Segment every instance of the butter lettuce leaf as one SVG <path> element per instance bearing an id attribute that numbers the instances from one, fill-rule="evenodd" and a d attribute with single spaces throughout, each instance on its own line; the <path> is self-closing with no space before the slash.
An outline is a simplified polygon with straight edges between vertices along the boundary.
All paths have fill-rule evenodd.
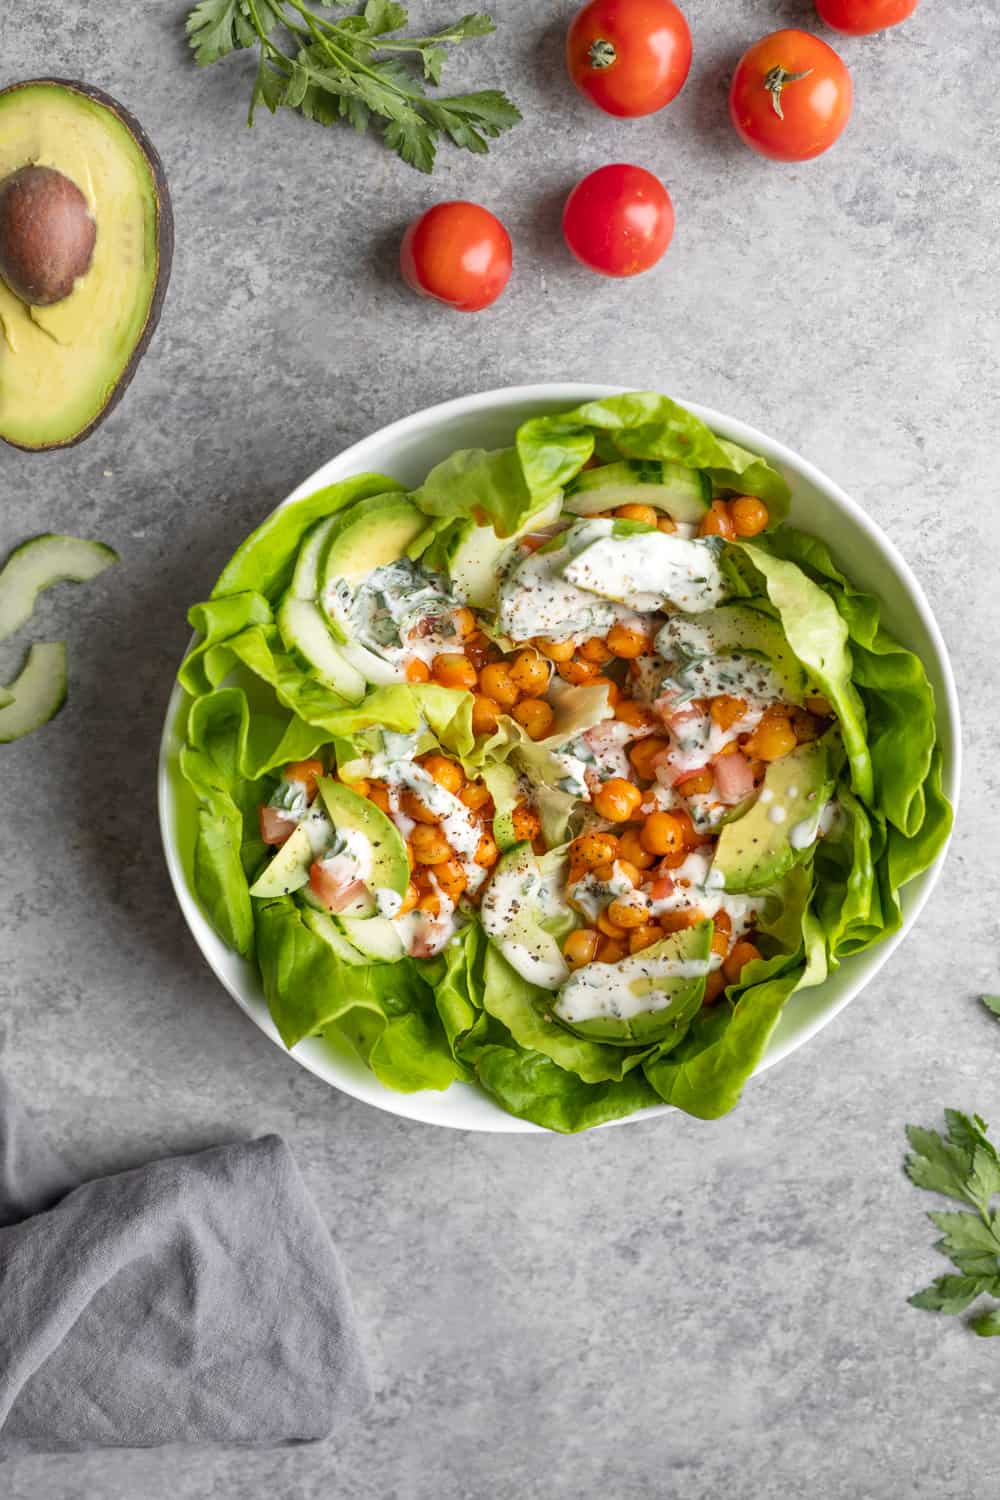
<path id="1" fill-rule="evenodd" d="M 514 1044 L 491 1043 L 482 1048 L 476 1060 L 476 1075 L 483 1088 L 508 1112 L 559 1133 L 573 1133 L 624 1117 L 662 1101 L 638 1068 L 619 1081 L 587 1084 L 575 1073 L 562 1068 L 542 1052 L 527 1050 Z"/>

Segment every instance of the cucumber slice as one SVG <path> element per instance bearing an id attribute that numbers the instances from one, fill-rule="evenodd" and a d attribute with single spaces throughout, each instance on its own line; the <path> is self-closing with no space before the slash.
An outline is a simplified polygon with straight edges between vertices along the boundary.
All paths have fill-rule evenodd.
<path id="1" fill-rule="evenodd" d="M 306 906 L 303 911 L 303 922 L 310 931 L 328 945 L 342 962 L 355 966 L 367 964 L 367 960 L 341 933 L 330 915 L 311 906 Z"/>
<path id="2" fill-rule="evenodd" d="M 324 683 L 350 702 L 359 702 L 365 696 L 366 682 L 361 673 L 349 663 L 332 637 L 323 616 L 315 603 L 287 593 L 282 601 L 277 617 L 279 631 L 288 650 L 302 659 L 310 671 Z"/>
<path id="3" fill-rule="evenodd" d="M 713 491 L 711 480 L 701 471 L 666 461 L 631 459 L 582 471 L 567 487 L 565 509 L 575 514 L 586 515 L 630 503 L 645 503 L 663 511 L 680 523 L 698 523 L 709 508 Z"/>
<path id="4" fill-rule="evenodd" d="M 402 667 L 396 666 L 365 647 L 355 642 L 348 641 L 338 644 L 338 648 L 346 661 L 365 678 L 367 682 L 377 685 L 388 685 L 399 682 L 405 681 L 405 672 Z"/>
<path id="5" fill-rule="evenodd" d="M 447 569 L 458 597 L 478 610 L 495 608 L 499 584 L 499 570 L 501 561 L 525 532 L 540 530 L 558 520 L 561 510 L 561 496 L 530 518 L 528 523 L 512 536 L 498 539 L 491 526 L 478 526 L 470 522 L 454 542 L 447 558 Z"/>
<path id="6" fill-rule="evenodd" d="M 404 954 L 403 940 L 392 921 L 384 917 L 374 916 L 363 920 L 341 915 L 334 920 L 347 941 L 369 960 L 396 963 Z"/>
<path id="7" fill-rule="evenodd" d="M 10 555 L 0 573 L 0 641 L 13 633 L 31 618 L 38 593 L 59 582 L 87 582 L 118 561 L 118 554 L 105 544 L 59 534 L 44 534 L 20 544 Z"/>
<path id="8" fill-rule="evenodd" d="M 65 642 L 37 643 L 31 647 L 24 667 L 16 679 L 5 689 L 8 699 L 7 706 L 0 708 L 0 743 L 10 743 L 41 727 L 57 714 L 65 702 L 67 689 L 67 656 Z"/>

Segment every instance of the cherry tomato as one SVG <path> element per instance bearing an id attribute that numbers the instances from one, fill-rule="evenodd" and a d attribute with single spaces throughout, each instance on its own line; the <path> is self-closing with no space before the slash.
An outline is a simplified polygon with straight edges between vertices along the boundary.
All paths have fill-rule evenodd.
<path id="1" fill-rule="evenodd" d="M 907 19 L 915 11 L 918 0 L 816 0 L 816 9 L 821 19 L 831 28 L 851 35 L 864 35 L 886 29 Z"/>
<path id="2" fill-rule="evenodd" d="M 501 222 L 485 208 L 467 201 L 452 201 L 437 204 L 408 226 L 400 249 L 400 269 L 405 282 L 415 291 L 464 312 L 478 311 L 498 299 L 508 282 L 512 267 L 512 247 L 510 237 Z"/>
<path id="3" fill-rule="evenodd" d="M 583 265 L 601 274 L 613 277 L 628 277 L 650 269 L 666 251 L 674 230 L 674 211 L 668 192 L 658 178 L 641 167 L 616 163 L 599 169 L 582 179 L 571 192 L 564 207 L 562 223 L 564 237 L 569 250 Z"/>
<path id="4" fill-rule="evenodd" d="M 794 28 L 774 32 L 754 44 L 739 61 L 730 88 L 729 105 L 732 122 L 745 144 L 764 156 L 783 161 L 807 160 L 823 153 L 838 139 L 850 117 L 853 95 L 850 73 L 836 52 L 817 36 Z"/>
<path id="5" fill-rule="evenodd" d="M 574 83 L 594 104 L 611 115 L 622 117 L 642 116 L 659 110 L 679 93 L 688 75 L 692 53 L 691 35 L 684 16 L 673 0 L 592 0 L 576 14 L 569 28 L 566 49 L 567 68 Z"/>

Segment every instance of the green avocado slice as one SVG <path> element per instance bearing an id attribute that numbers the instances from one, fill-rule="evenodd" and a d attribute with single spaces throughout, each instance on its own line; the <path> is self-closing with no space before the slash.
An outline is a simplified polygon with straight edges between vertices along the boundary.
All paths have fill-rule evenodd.
<path id="1" fill-rule="evenodd" d="M 793 865 L 806 857 L 816 841 L 820 817 L 833 790 L 839 741 L 835 730 L 821 739 L 802 745 L 768 766 L 762 787 L 751 807 L 740 817 L 725 825 L 719 838 L 709 880 L 730 892 L 756 892 L 781 879 Z"/>
<path id="2" fill-rule="evenodd" d="M 320 797 L 337 831 L 353 830 L 363 834 L 369 841 L 372 851 L 371 875 L 365 881 L 373 891 L 389 891 L 402 899 L 409 881 L 409 863 L 403 838 L 393 821 L 372 802 L 341 783 L 330 778 L 321 778 L 318 783 Z"/>
<path id="3" fill-rule="evenodd" d="M 664 1043 L 672 1037 L 679 1041 L 701 1006 L 710 962 L 713 925 L 709 920 L 668 936 L 636 954 L 615 964 L 591 963 L 575 971 L 561 987 L 553 1008 L 554 1017 L 576 1034 L 587 1039 L 621 1045 Z"/>

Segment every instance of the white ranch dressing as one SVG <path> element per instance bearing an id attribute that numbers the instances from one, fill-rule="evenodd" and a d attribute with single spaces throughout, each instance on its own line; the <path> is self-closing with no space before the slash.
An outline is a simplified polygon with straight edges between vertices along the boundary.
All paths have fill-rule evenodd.
<path id="1" fill-rule="evenodd" d="M 724 876 L 712 866 L 713 852 L 694 850 L 672 874 L 674 889 L 667 895 L 649 903 L 654 916 L 666 912 L 701 910 L 707 919 L 722 910 L 730 917 L 734 939 L 748 930 L 767 899 L 762 895 L 730 893 L 723 890 Z"/>
<path id="2" fill-rule="evenodd" d="M 437 819 L 442 833 L 452 848 L 466 875 L 468 890 L 475 891 L 487 876 L 487 870 L 474 861 L 482 836 L 482 831 L 469 810 L 461 800 L 434 780 L 422 766 L 410 761 L 399 761 L 388 768 L 385 778 L 389 794 L 391 815 L 405 838 L 411 834 L 415 825 L 399 806 L 399 791 L 406 789 Z M 404 833 L 403 823 L 410 825 Z"/>
<path id="3" fill-rule="evenodd" d="M 582 589 L 619 602 L 641 613 L 670 607 L 693 614 L 715 607 L 727 597 L 728 589 L 719 565 L 719 547 L 711 538 L 688 539 L 675 533 L 645 532 L 614 536 L 614 521 L 604 521 L 605 533 L 578 552 L 562 569 L 565 579 Z"/>
<path id="4" fill-rule="evenodd" d="M 604 1018 L 627 1020 L 641 1013 L 654 1012 L 668 1007 L 674 997 L 658 986 L 658 981 L 677 978 L 693 980 L 704 977 L 717 965 L 711 959 L 685 959 L 643 958 L 641 953 L 614 964 L 590 964 L 578 969 L 563 986 L 553 1007 L 554 1013 L 566 1022 L 577 1023 Z"/>

